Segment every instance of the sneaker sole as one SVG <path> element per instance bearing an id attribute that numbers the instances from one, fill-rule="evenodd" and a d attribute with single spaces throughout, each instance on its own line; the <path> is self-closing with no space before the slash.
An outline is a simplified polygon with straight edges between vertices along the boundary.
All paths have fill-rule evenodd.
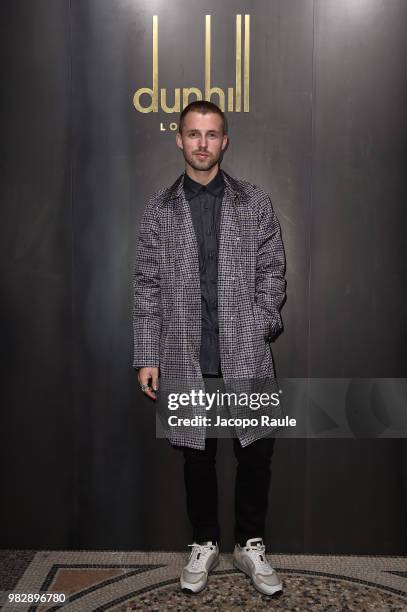
<path id="1" fill-rule="evenodd" d="M 187 586 L 188 584 L 189 583 L 185 582 L 183 587 L 181 583 L 181 591 L 187 594 L 197 594 L 204 590 L 206 588 L 208 580 L 209 573 L 218 565 L 220 561 L 219 556 L 210 568 L 209 567 L 207 579 L 204 584 L 203 586 L 198 589 L 194 590 L 194 585 Z"/>
<path id="2" fill-rule="evenodd" d="M 254 581 L 249 570 L 240 565 L 237 560 L 233 557 L 233 565 L 239 570 L 246 574 L 250 579 L 255 589 L 259 592 L 266 595 L 273 595 L 277 593 L 282 593 L 282 584 L 277 585 L 268 588 L 271 590 L 264 590 L 257 585 Z"/>

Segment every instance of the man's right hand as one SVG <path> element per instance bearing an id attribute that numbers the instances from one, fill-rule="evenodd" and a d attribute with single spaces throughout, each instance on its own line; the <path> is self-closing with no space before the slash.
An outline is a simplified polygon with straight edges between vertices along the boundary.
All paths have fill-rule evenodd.
<path id="1" fill-rule="evenodd" d="M 159 367 L 143 367 L 138 370 L 138 380 L 143 392 L 152 399 L 156 400 L 156 392 L 158 391 L 158 387 Z"/>

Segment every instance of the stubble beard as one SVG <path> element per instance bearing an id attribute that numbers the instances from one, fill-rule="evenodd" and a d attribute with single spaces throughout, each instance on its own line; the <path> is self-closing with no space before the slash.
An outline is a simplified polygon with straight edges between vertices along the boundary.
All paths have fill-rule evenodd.
<path id="1" fill-rule="evenodd" d="M 206 159 L 200 160 L 193 155 L 194 154 L 186 155 L 184 152 L 184 158 L 187 163 L 195 170 L 200 171 L 207 171 L 214 167 L 218 163 L 220 156 L 216 157 L 209 154 Z"/>

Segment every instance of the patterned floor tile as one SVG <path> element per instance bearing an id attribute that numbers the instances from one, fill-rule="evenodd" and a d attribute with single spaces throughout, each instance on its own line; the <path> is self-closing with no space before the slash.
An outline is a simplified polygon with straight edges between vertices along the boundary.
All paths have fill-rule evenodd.
<path id="1" fill-rule="evenodd" d="M 221 554 L 220 564 L 210 575 L 207 588 L 198 595 L 187 595 L 181 592 L 179 586 L 180 572 L 190 553 L 164 552 L 46 551 L 34 553 L 30 563 L 27 551 L 15 551 L 14 560 L 20 554 L 24 560 L 23 573 L 14 587 L 14 593 L 37 593 L 41 592 L 64 593 L 68 600 L 61 609 L 65 612 L 111 612 L 186 610 L 190 611 L 277 610 L 321 611 L 356 610 L 382 610 L 407 611 L 407 557 L 303 555 L 268 554 L 268 558 L 282 580 L 284 592 L 279 596 L 270 598 L 257 592 L 252 585 L 249 578 L 234 568 L 231 554 Z M 14 612 L 52 612 L 61 608 L 53 602 L 38 604 L 37 603 L 4 604 L 2 610 Z M 0 575 L 5 575 L 6 569 L 2 567 Z"/>

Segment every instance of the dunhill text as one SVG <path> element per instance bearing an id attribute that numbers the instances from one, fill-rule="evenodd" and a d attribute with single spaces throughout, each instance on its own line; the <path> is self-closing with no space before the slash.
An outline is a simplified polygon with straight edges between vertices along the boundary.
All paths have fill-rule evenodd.
<path id="1" fill-rule="evenodd" d="M 205 54 L 204 77 L 204 91 L 196 87 L 174 88 L 173 106 L 169 106 L 166 88 L 158 89 L 158 15 L 153 15 L 153 29 L 152 88 L 144 87 L 137 90 L 134 95 L 133 102 L 136 109 L 142 113 L 159 112 L 159 106 L 166 113 L 181 113 L 181 91 L 182 93 L 182 109 L 188 105 L 191 96 L 198 100 L 210 100 L 214 102 L 225 112 L 249 112 L 250 60 L 250 15 L 246 14 L 244 18 L 244 48 L 242 57 L 242 15 L 236 15 L 236 41 L 235 64 L 235 86 L 226 88 L 226 92 L 219 87 L 212 87 L 211 80 L 211 15 L 205 15 Z M 148 104 L 146 98 L 151 102 L 147 105 L 143 105 L 141 99 L 144 95 L 144 104 Z M 242 76 L 242 63 L 243 65 L 243 79 Z M 213 95 L 217 97 L 212 100 Z"/>

